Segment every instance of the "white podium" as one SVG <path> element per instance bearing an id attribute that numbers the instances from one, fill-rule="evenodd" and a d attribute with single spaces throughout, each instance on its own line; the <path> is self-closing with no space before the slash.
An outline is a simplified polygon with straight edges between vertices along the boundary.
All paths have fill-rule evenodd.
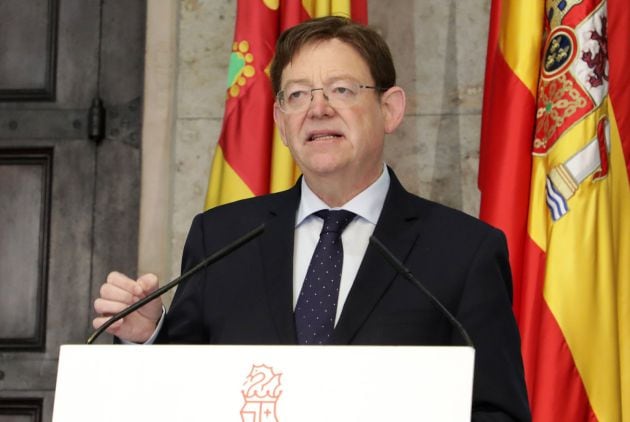
<path id="1" fill-rule="evenodd" d="M 300 346 L 103 346 L 99 345 L 79 346 L 61 346 L 53 416 L 53 422 L 123 422 L 127 421 L 184 422 L 299 422 L 470 421 L 474 359 L 474 349 L 467 347 L 426 347 Z"/>

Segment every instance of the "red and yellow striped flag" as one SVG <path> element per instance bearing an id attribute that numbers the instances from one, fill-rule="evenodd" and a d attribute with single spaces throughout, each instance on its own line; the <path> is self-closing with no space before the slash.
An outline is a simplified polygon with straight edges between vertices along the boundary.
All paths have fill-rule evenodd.
<path id="1" fill-rule="evenodd" d="M 299 173 L 289 153 L 280 140 L 278 132 L 274 128 L 272 111 L 273 97 L 269 75 L 269 68 L 274 52 L 276 40 L 282 31 L 309 18 L 330 15 L 347 16 L 358 22 L 367 23 L 367 5 L 365 0 L 238 0 L 235 33 L 229 65 L 227 96 L 222 130 L 214 156 L 205 204 L 206 209 L 214 206 L 241 199 L 286 189 L 293 185 Z"/>
<path id="2" fill-rule="evenodd" d="M 625 0 L 493 0 L 488 44 L 479 175 L 479 186 L 482 196 L 480 217 L 506 231 L 514 280 L 514 309 L 522 336 L 522 349 L 532 415 L 534 421 L 630 421 L 630 87 L 630 8 Z"/>

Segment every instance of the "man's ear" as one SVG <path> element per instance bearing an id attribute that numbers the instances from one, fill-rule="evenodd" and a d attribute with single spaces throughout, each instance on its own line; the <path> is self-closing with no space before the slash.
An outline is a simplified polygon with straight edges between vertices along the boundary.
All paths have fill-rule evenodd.
<path id="1" fill-rule="evenodd" d="M 284 113 L 280 109 L 278 104 L 274 101 L 273 110 L 273 114 L 274 122 L 279 132 L 281 140 L 285 146 L 288 146 L 285 135 L 285 126 L 283 116 L 284 118 Z"/>
<path id="2" fill-rule="evenodd" d="M 381 96 L 381 106 L 384 117 L 384 125 L 385 133 L 389 134 L 395 131 L 400 124 L 404 116 L 406 104 L 406 98 L 404 90 L 401 87 L 395 86 L 384 92 Z"/>

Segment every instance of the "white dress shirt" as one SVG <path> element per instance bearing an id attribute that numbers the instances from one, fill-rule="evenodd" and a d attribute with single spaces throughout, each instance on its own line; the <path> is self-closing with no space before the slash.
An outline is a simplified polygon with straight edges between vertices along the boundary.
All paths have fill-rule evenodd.
<path id="1" fill-rule="evenodd" d="M 323 224 L 323 219 L 313 214 L 318 211 L 328 209 L 343 209 L 354 213 L 358 216 L 346 227 L 342 234 L 343 250 L 344 254 L 335 324 L 338 322 L 344 304 L 357 273 L 382 210 L 390 181 L 389 174 L 385 166 L 381 176 L 370 186 L 339 208 L 331 208 L 310 190 L 303 177 L 301 185 L 301 197 L 296 217 L 293 262 L 293 308 L 295 309 L 311 258 L 318 242 Z"/>

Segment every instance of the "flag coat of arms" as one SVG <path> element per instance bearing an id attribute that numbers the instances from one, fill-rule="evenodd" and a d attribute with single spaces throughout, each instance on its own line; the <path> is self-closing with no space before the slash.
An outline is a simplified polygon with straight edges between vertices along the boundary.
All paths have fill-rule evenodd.
<path id="1" fill-rule="evenodd" d="M 487 55 L 479 178 L 482 200 L 480 217 L 507 232 L 514 282 L 514 309 L 520 329 L 529 398 L 534 421 L 630 421 L 630 9 L 626 0 L 493 0 Z"/>

